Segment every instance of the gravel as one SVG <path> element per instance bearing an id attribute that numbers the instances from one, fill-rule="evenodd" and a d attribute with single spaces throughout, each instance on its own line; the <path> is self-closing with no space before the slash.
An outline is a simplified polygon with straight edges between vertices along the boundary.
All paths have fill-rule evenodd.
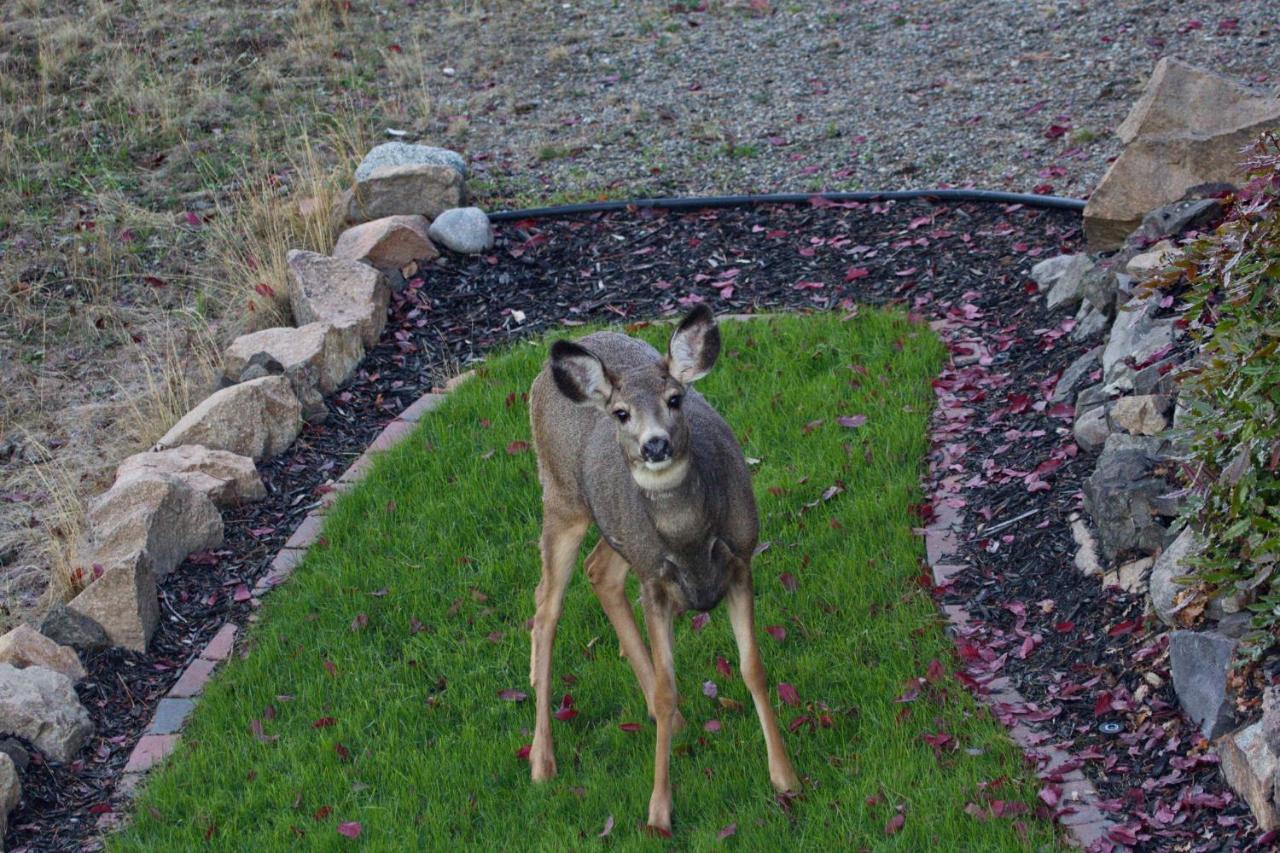
<path id="1" fill-rule="evenodd" d="M 467 149 L 477 185 L 524 202 L 538 196 L 639 195 L 866 188 L 881 189 L 948 184 L 1085 196 L 1120 148 L 1110 131 L 1123 119 L 1159 57 L 1169 54 L 1243 80 L 1275 86 L 1276 10 L 1272 3 L 1172 2 L 968 2 L 746 3 L 618 3 L 581 0 L 448 21 L 427 49 L 426 79 L 436 101 L 424 140 Z"/>

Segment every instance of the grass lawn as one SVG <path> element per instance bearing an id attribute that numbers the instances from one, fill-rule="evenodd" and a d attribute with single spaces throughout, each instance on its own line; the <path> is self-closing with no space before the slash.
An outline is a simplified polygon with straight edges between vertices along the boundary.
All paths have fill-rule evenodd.
<path id="1" fill-rule="evenodd" d="M 130 827 L 110 841 L 115 850 L 225 849 L 340 849 L 360 844 L 382 849 L 705 848 L 724 842 L 756 849 L 1024 850 L 1058 845 L 1054 829 L 1028 812 L 1012 819 L 974 816 L 992 801 L 1035 803 L 1033 778 L 998 726 L 949 675 L 952 655 L 933 602 L 917 584 L 923 543 L 911 533 L 933 377 L 945 353 L 932 333 L 899 314 L 865 310 L 856 319 L 787 317 L 721 326 L 726 341 L 718 366 L 698 387 L 735 428 L 753 465 L 766 550 L 754 561 L 762 650 L 792 760 L 806 784 L 802 797 L 782 807 L 769 786 L 762 735 L 740 678 L 727 616 L 718 609 L 702 627 L 681 616 L 676 635 L 677 677 L 688 728 L 673 741 L 674 837 L 665 841 L 642 833 L 651 783 L 654 732 L 641 693 L 584 576 L 570 584 L 552 670 L 579 714 L 554 724 L 560 776 L 535 788 L 517 751 L 531 739 L 533 702 L 499 699 L 501 690 L 526 691 L 540 516 L 539 492 L 523 397 L 545 354 L 545 344 L 523 346 L 493 361 L 423 421 L 412 438 L 382 456 L 366 480 L 332 510 L 324 535 L 290 582 L 271 594 L 250 637 L 251 655 L 228 664 L 202 700 L 175 756 L 147 782 Z M 793 684 L 798 704 L 778 700 L 777 682 Z M 640 333 L 661 346 L 670 329 L 656 326 Z M 928 673 L 917 700 L 895 701 Z M 861 427 L 838 425 L 841 415 L 866 415 Z"/>

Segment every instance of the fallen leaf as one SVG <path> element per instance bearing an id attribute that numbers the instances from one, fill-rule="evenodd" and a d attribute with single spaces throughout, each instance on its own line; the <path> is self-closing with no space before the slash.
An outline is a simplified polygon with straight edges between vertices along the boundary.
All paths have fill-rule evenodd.
<path id="1" fill-rule="evenodd" d="M 528 698 L 525 692 L 515 689 L 505 689 L 498 691 L 498 697 L 506 701 L 519 702 L 523 702 Z"/>
<path id="2" fill-rule="evenodd" d="M 737 823 L 731 823 L 720 830 L 717 834 L 717 840 L 723 840 L 735 835 L 737 831 Z"/>
<path id="3" fill-rule="evenodd" d="M 772 625 L 774 626 L 767 626 L 763 629 L 777 641 L 780 642 L 784 641 L 787 635 L 786 629 L 782 626 Z"/>
<path id="4" fill-rule="evenodd" d="M 630 733 L 639 732 L 642 727 L 640 723 L 632 722 L 624 722 L 619 724 L 619 729 L 625 732 Z"/>
<path id="5" fill-rule="evenodd" d="M 797 692 L 793 686 L 786 682 L 779 682 L 777 686 L 777 690 L 779 698 L 788 705 L 795 706 L 799 704 L 800 700 Z"/>
<path id="6" fill-rule="evenodd" d="M 862 426 L 867 421 L 867 416 L 863 414 L 858 414 L 850 416 L 841 416 L 837 418 L 837 423 L 842 426 L 852 429 Z"/>
<path id="7" fill-rule="evenodd" d="M 337 832 L 342 835 L 353 839 L 359 837 L 362 831 L 362 825 L 358 822 L 345 822 L 339 824 L 337 828 Z"/>
<path id="8" fill-rule="evenodd" d="M 613 815 L 611 814 L 606 817 L 602 831 L 597 836 L 602 838 L 609 836 L 613 829 L 615 823 Z"/>

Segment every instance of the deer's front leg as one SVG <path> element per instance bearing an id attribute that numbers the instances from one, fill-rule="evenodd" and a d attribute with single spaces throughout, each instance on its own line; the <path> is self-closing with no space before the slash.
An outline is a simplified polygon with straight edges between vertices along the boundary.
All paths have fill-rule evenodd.
<path id="1" fill-rule="evenodd" d="M 649 809 L 648 826 L 667 832 L 671 830 L 672 799 L 669 773 L 672 735 L 675 722 L 677 698 L 673 654 L 673 613 L 670 599 L 659 591 L 645 590 L 644 613 L 652 651 L 654 674 L 654 693 L 653 698 L 656 733 L 654 780 Z"/>
<path id="2" fill-rule="evenodd" d="M 749 565 L 744 563 L 728 591 L 727 601 L 729 616 L 740 656 L 740 667 L 744 681 L 752 697 L 764 734 L 770 778 L 775 790 L 787 792 L 800 791 L 800 783 L 787 755 L 769 698 L 766 674 L 760 659 L 754 624 L 754 602 Z"/>
<path id="3" fill-rule="evenodd" d="M 531 661 L 530 682 L 536 697 L 535 733 L 529 757 L 533 781 L 544 781 L 554 777 L 556 770 L 551 732 L 551 663 L 556 630 L 566 588 L 574 567 L 580 545 L 588 524 L 586 520 L 558 518 L 544 510 L 544 525 L 541 540 L 542 576 L 535 593 L 536 608 L 531 635 Z"/>

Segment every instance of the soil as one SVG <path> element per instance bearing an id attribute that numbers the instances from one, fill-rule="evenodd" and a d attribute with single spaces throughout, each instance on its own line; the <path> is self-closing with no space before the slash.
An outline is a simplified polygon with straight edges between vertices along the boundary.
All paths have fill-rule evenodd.
<path id="1" fill-rule="evenodd" d="M 920 315 L 968 326 L 991 344 L 989 363 L 973 362 L 960 344 L 940 381 L 941 423 L 955 394 L 976 412 L 977 429 L 951 440 L 966 443 L 951 500 L 964 501 L 966 570 L 937 593 L 940 602 L 963 601 L 974 619 L 972 634 L 957 646 L 963 662 L 993 659 L 1036 708 L 997 709 L 1001 716 L 1034 721 L 1077 758 L 1130 835 L 1118 840 L 1138 849 L 1240 849 L 1259 834 L 1247 810 L 1224 785 L 1172 697 L 1160 627 L 1144 619 L 1139 598 L 1108 589 L 1074 569 L 1067 517 L 1078 508 L 1080 482 L 1093 468 L 1087 453 L 1072 453 L 1068 422 L 1035 402 L 1047 395 L 1058 372 L 1089 347 L 1068 340 L 1061 315 L 1049 315 L 1027 275 L 1036 260 L 1081 248 L 1076 215 L 1015 206 L 910 203 L 766 206 L 675 214 L 655 210 L 498 224 L 494 254 L 475 258 L 447 253 L 395 296 L 387 329 L 350 386 L 329 400 L 329 421 L 306 429 L 294 448 L 260 467 L 269 492 L 267 500 L 227 512 L 225 547 L 192 557 L 160 583 L 163 619 L 147 655 L 114 650 L 85 659 L 90 675 L 77 688 L 97 727 L 95 736 L 69 766 L 35 759 L 24 777 L 24 801 L 10 819 L 8 850 L 67 850 L 96 845 L 97 824 L 117 821 L 128 805 L 115 787 L 123 764 L 160 698 L 207 639 L 229 618 L 243 625 L 252 608 L 233 594 L 240 583 L 251 587 L 300 520 L 388 420 L 450 373 L 481 360 L 492 348 L 551 329 L 592 321 L 632 322 L 676 313 L 701 300 L 720 313 L 853 309 L 857 303 L 898 303 Z M 1062 465 L 1042 476 L 1049 488 L 1029 490 L 1026 474 L 1057 453 Z M 990 537 L 981 529 L 1034 510 L 1036 514 Z M 1121 734 L 1104 736 L 1098 722 L 1120 721 Z"/>

